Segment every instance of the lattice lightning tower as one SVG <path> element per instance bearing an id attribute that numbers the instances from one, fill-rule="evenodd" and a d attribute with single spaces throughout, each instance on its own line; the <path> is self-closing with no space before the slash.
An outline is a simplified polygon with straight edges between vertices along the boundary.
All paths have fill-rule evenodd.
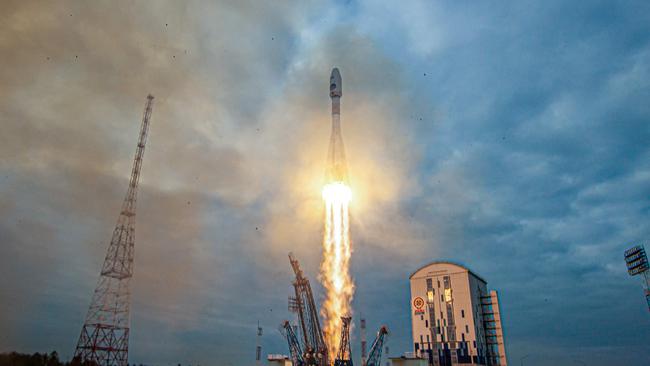
<path id="1" fill-rule="evenodd" d="M 133 275 L 135 232 L 135 220 L 137 191 L 143 155 L 152 111 L 153 95 L 148 94 L 143 117 L 136 152 L 127 193 L 120 212 L 100 275 L 76 348 L 74 357 L 83 362 L 93 363 L 99 366 L 126 366 L 128 362 L 128 345 L 130 322 L 129 306 L 130 302 L 130 281 Z"/>

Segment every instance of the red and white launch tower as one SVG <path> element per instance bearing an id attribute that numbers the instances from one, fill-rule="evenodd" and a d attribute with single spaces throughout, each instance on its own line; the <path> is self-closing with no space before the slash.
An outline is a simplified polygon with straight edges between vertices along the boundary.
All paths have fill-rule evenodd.
<path id="1" fill-rule="evenodd" d="M 112 237 L 100 275 L 76 348 L 74 357 L 82 362 L 95 364 L 99 366 L 126 366 L 128 362 L 128 345 L 130 322 L 130 281 L 133 275 L 135 232 L 135 221 L 137 190 L 154 97 L 148 94 L 128 189 Z"/>

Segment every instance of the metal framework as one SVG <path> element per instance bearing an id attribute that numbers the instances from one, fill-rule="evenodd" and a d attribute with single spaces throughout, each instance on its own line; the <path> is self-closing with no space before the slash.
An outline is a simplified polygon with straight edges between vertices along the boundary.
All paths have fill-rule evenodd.
<path id="1" fill-rule="evenodd" d="M 290 252 L 289 257 L 295 276 L 293 284 L 296 296 L 289 299 L 289 308 L 298 313 L 299 321 L 303 339 L 304 361 L 306 365 L 313 366 L 311 365 L 325 366 L 329 365 L 328 356 L 328 351 L 324 341 L 323 333 L 321 328 L 317 309 L 314 300 L 309 280 L 305 278 L 297 260 Z"/>
<path id="2" fill-rule="evenodd" d="M 94 364 L 101 366 L 126 366 L 128 362 L 128 344 L 130 324 L 130 281 L 133 275 L 134 250 L 135 238 L 135 223 L 137 191 L 143 157 L 154 99 L 153 95 L 148 95 L 142 120 L 138 142 L 128 189 L 121 209 L 101 271 L 100 276 L 89 307 L 73 357 L 81 362 Z"/>
<path id="3" fill-rule="evenodd" d="M 378 332 L 376 337 L 370 349 L 368 359 L 367 357 L 366 364 L 368 366 L 381 366 L 381 361 L 382 351 L 385 340 L 385 338 L 388 333 L 388 329 L 386 326 L 382 326 Z"/>
<path id="4" fill-rule="evenodd" d="M 486 357 L 487 365 L 499 365 L 501 361 L 498 349 L 499 342 L 495 315 L 493 307 L 492 298 L 490 295 L 480 295 L 483 320 L 483 326 L 486 342 Z"/>
<path id="5" fill-rule="evenodd" d="M 334 362 L 334 366 L 353 366 L 353 363 L 351 359 L 350 334 L 350 327 L 351 317 L 341 317 L 342 322 L 341 339 L 338 354 Z"/>
<path id="6" fill-rule="evenodd" d="M 289 321 L 284 321 L 281 326 L 281 330 L 283 334 L 287 340 L 290 353 L 291 357 L 292 365 L 299 366 L 304 366 L 305 364 L 303 357 L 303 352 L 300 345 L 298 338 L 295 333 Z"/>

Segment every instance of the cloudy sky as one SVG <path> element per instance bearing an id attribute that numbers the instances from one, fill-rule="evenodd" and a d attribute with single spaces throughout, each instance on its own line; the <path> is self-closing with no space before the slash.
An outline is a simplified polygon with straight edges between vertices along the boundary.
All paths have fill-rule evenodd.
<path id="1" fill-rule="evenodd" d="M 598 2 L 516 1 L 511 3 L 410 1 L 200 2 L 36 2 L 3 0 L 0 5 L 0 351 L 58 351 L 66 359 L 72 355 L 127 184 L 146 94 L 156 97 L 139 193 L 130 361 L 161 365 L 190 364 L 248 365 L 254 362 L 257 321 L 264 327 L 264 353 L 288 353 L 277 327 L 288 315 L 291 273 L 286 254 L 293 250 L 311 279 L 320 302 L 323 292 L 317 281 L 322 225 L 320 193 L 329 133 L 328 77 L 332 66 L 339 67 L 343 76 L 342 123 L 354 192 L 352 272 L 356 280 L 355 317 L 364 316 L 373 330 L 384 322 L 392 331 L 389 342 L 391 356 L 411 350 L 408 275 L 423 264 L 443 258 L 463 263 L 487 279 L 489 286 L 500 291 L 509 362 L 529 354 L 526 365 L 650 364 L 650 319 L 639 279 L 626 276 L 622 250 L 650 236 L 650 4 L 645 1 Z M 359 355 L 355 332 L 353 353 Z"/>

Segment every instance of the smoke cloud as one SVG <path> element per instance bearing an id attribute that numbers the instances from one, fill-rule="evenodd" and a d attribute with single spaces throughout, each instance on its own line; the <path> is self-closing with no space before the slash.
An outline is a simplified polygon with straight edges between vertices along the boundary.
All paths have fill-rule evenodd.
<path id="1" fill-rule="evenodd" d="M 0 327 L 0 351 L 40 352 L 55 349 L 65 358 L 71 356 L 126 188 L 146 94 L 156 96 L 139 192 L 130 363 L 248 365 L 253 359 L 257 320 L 265 327 L 264 353 L 286 353 L 286 344 L 275 330 L 286 317 L 291 275 L 286 252 L 295 252 L 322 302 L 323 292 L 316 281 L 321 252 L 323 206 L 320 197 L 330 128 L 328 86 L 330 68 L 338 66 L 346 82 L 341 116 L 353 194 L 351 205 L 352 273 L 356 281 L 354 313 L 367 318 L 369 331 L 386 322 L 391 330 L 391 356 L 411 349 L 407 275 L 422 264 L 439 258 L 463 262 L 500 290 L 509 356 L 514 359 L 543 348 L 556 364 L 573 364 L 576 358 L 593 365 L 648 363 L 631 355 L 648 354 L 646 315 L 639 284 L 625 276 L 621 251 L 648 236 L 648 120 L 650 40 L 645 2 L 616 5 L 516 2 L 497 9 L 482 5 L 378 2 L 153 2 L 56 2 L 4 1 L 0 6 Z M 353 357 L 358 356 L 357 337 L 353 335 Z M 528 364 L 546 362 L 531 355 Z"/>

